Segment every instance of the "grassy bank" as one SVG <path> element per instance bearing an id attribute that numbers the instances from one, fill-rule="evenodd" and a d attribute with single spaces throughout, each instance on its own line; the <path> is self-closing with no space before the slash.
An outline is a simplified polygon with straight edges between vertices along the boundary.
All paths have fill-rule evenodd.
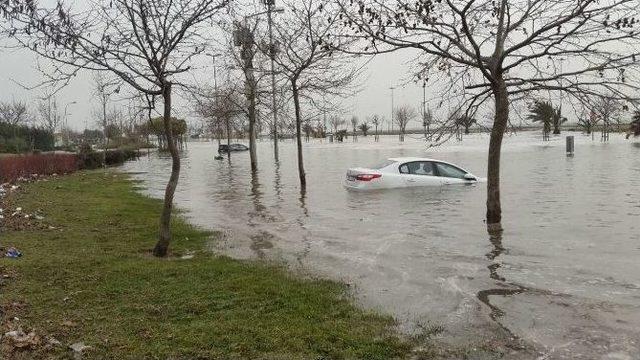
<path id="1" fill-rule="evenodd" d="M 214 235 L 194 228 L 178 218 L 174 223 L 173 258 L 156 259 L 148 255 L 155 239 L 160 202 L 135 193 L 131 182 L 122 173 L 95 171 L 25 185 L 23 192 L 12 196 L 14 203 L 28 212 L 41 211 L 45 225 L 1 234 L 0 246 L 15 246 L 25 254 L 19 259 L 0 258 L 0 273 L 5 275 L 0 288 L 0 299 L 3 333 L 20 326 L 26 331 L 34 329 L 41 339 L 40 345 L 28 350 L 15 350 L 2 339 L 0 358 L 65 358 L 71 355 L 67 346 L 80 341 L 92 347 L 86 358 L 138 359 L 143 358 L 183 358 L 338 359 L 342 358 L 373 359 L 403 358 L 410 351 L 409 344 L 391 333 L 392 319 L 358 309 L 351 304 L 342 285 L 330 281 L 298 279 L 280 268 L 260 263 L 239 261 L 213 255 L 204 250 L 206 242 Z M 56 338 L 62 345 L 47 345 L 47 337 Z M 193 259 L 180 259 L 180 255 L 192 252 Z"/>

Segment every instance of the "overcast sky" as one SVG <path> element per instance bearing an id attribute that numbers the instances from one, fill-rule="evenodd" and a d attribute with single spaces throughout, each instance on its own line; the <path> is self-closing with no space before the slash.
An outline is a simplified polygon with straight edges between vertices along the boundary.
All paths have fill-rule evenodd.
<path id="1" fill-rule="evenodd" d="M 394 100 L 396 106 L 405 104 L 414 106 L 418 109 L 422 101 L 422 87 L 412 83 L 407 84 L 409 66 L 406 64 L 411 58 L 411 54 L 405 51 L 376 57 L 369 63 L 363 75 L 363 82 L 362 91 L 350 99 L 345 99 L 345 111 L 341 114 L 346 118 L 356 114 L 362 120 L 376 112 L 389 120 L 391 111 L 391 92 L 390 87 L 394 86 Z M 27 90 L 22 86 L 31 87 L 43 81 L 44 77 L 37 69 L 38 58 L 30 51 L 1 48 L 0 53 L 1 82 L 0 101 L 23 100 L 27 102 L 33 112 L 35 112 L 38 100 L 46 89 Z M 81 74 L 58 93 L 57 99 L 62 112 L 67 108 L 69 126 L 77 130 L 84 129 L 86 123 L 89 128 L 97 127 L 92 111 L 97 105 L 97 100 L 92 96 L 93 80 L 90 73 L 86 72 Z M 180 116 L 193 119 L 193 115 L 189 114 L 189 105 L 184 99 L 176 99 L 175 105 Z M 202 81 L 213 81 L 210 77 Z M 418 125 L 417 121 L 414 126 Z"/>

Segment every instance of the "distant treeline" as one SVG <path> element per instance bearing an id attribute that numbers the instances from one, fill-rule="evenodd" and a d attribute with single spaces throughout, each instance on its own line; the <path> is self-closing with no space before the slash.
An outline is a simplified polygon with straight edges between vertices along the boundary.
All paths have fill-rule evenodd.
<path id="1" fill-rule="evenodd" d="M 54 149 L 55 143 L 53 134 L 49 131 L 41 128 L 22 125 L 15 125 L 0 122 L 0 153 L 18 153 L 30 151 L 50 151 Z"/>

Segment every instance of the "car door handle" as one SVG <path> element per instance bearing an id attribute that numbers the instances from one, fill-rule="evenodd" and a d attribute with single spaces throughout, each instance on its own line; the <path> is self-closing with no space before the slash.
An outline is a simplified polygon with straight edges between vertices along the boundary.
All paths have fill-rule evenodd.
<path id="1" fill-rule="evenodd" d="M 414 183 L 417 181 L 414 179 L 407 179 L 407 182 Z"/>

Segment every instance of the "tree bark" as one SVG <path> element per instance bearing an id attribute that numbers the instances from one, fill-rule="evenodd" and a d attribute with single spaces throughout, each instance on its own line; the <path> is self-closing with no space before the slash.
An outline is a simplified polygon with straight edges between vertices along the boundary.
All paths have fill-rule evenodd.
<path id="1" fill-rule="evenodd" d="M 243 48 L 243 54 L 251 54 L 251 56 L 247 56 L 244 60 L 245 88 L 245 96 L 247 100 L 248 106 L 249 134 L 249 147 L 251 171 L 256 173 L 257 169 L 256 131 L 256 82 L 253 70 L 253 55 L 252 44 L 245 44 Z"/>
<path id="2" fill-rule="evenodd" d="M 231 137 L 230 120 L 228 114 L 226 117 L 225 115 L 225 120 L 227 140 L 227 156 L 230 162 L 231 151 L 230 150 L 231 141 Z"/>
<path id="3" fill-rule="evenodd" d="M 177 147 L 172 135 L 171 110 L 171 101 L 172 97 L 171 82 L 166 82 L 163 88 L 164 112 L 164 116 L 163 120 L 165 136 L 167 141 L 167 146 L 172 158 L 172 166 L 170 178 L 165 189 L 164 204 L 160 220 L 159 235 L 158 241 L 153 250 L 153 255 L 157 257 L 164 257 L 167 255 L 169 246 L 171 239 L 171 217 L 174 194 L 178 184 L 180 169 L 180 159 Z"/>
<path id="4" fill-rule="evenodd" d="M 294 104 L 295 108 L 296 128 L 297 148 L 298 168 L 299 172 L 300 184 L 302 189 L 306 188 L 306 176 L 304 168 L 302 148 L 301 129 L 301 113 L 299 99 L 299 92 L 295 79 L 292 82 L 292 88 Z"/>
<path id="5" fill-rule="evenodd" d="M 255 92 L 256 84 L 251 73 L 248 77 L 248 87 L 247 96 L 249 104 L 248 114 L 249 120 L 249 147 L 250 157 L 251 171 L 256 173 L 257 169 L 256 128 L 256 103 Z"/>
<path id="6" fill-rule="evenodd" d="M 500 167 L 501 147 L 504 134 L 508 123 L 509 113 L 509 104 L 507 88 L 505 83 L 501 75 L 493 89 L 495 100 L 495 118 L 490 137 L 488 157 L 487 196 L 487 210 L 486 215 L 487 227 L 490 233 L 502 230 L 501 219 L 500 180 Z"/>

